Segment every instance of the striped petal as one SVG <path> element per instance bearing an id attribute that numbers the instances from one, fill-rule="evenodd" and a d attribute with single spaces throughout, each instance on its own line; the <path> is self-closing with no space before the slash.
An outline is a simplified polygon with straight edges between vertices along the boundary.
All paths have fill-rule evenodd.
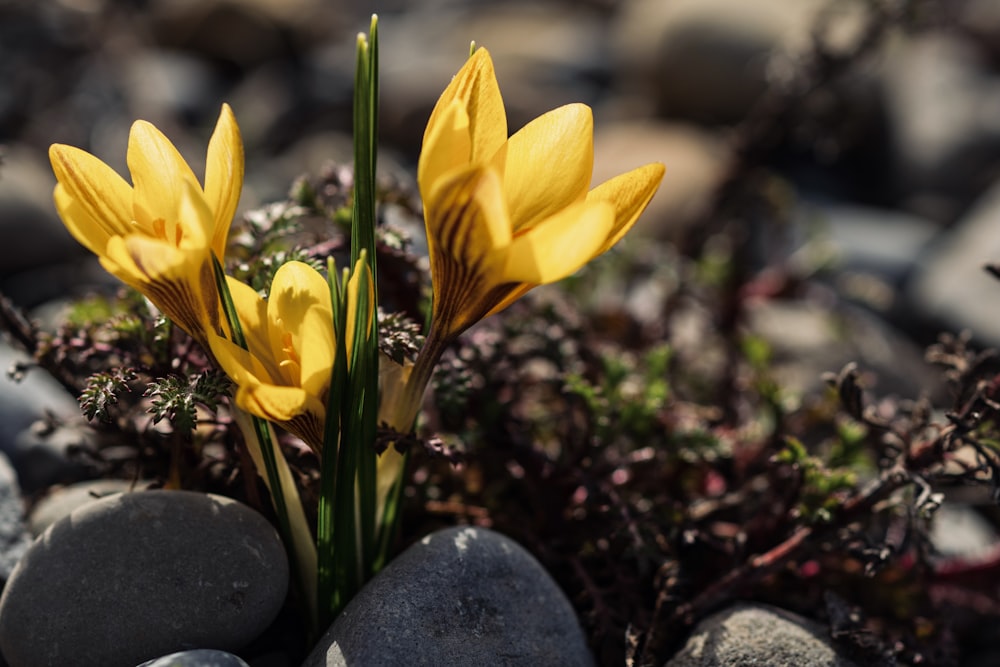
<path id="1" fill-rule="evenodd" d="M 236 212 L 241 193 L 244 175 L 244 150 L 240 132 L 233 113 L 228 104 L 224 104 L 218 121 L 208 146 L 204 188 L 205 198 L 214 215 L 214 224 L 211 236 L 211 247 L 218 258 L 224 257 L 229 229 Z"/>
<path id="2" fill-rule="evenodd" d="M 425 216 L 428 235 L 438 250 L 463 263 L 489 265 L 496 250 L 509 245 L 512 236 L 500 179 L 496 171 L 486 168 L 474 167 L 458 173 L 439 185 L 430 201 L 425 203 Z"/>
<path id="3" fill-rule="evenodd" d="M 254 415 L 277 423 L 300 438 L 317 452 L 322 451 L 323 437 L 323 428 L 326 412 L 325 407 L 319 399 L 298 387 L 280 386 L 250 383 L 239 386 L 235 399 L 238 406 Z"/>
<path id="4" fill-rule="evenodd" d="M 169 244 L 138 235 L 125 238 L 112 236 L 101 259 L 102 265 L 111 273 L 145 295 L 168 317 L 199 342 L 207 343 L 207 332 L 213 330 L 207 305 L 214 297 L 214 278 L 211 266 L 205 258 L 201 261 Z"/>
<path id="5" fill-rule="evenodd" d="M 466 62 L 442 94 L 428 122 L 428 130 L 434 127 L 440 114 L 456 100 L 467 110 L 469 118 L 469 131 L 472 149 L 470 158 L 473 163 L 488 163 L 507 140 L 506 113 L 496 78 L 492 60 L 487 50 L 479 48 Z"/>
<path id="6" fill-rule="evenodd" d="M 99 255 L 103 253 L 108 241 L 112 235 L 104 224 L 89 213 L 78 200 L 71 196 L 64 185 L 57 183 L 54 192 L 54 200 L 57 211 L 67 229 L 75 239 L 93 253 Z"/>
<path id="7" fill-rule="evenodd" d="M 469 118 L 465 108 L 458 100 L 454 100 L 438 113 L 435 122 L 427 125 L 423 144 L 418 163 L 418 181 L 423 201 L 429 201 L 433 195 L 432 188 L 439 186 L 443 179 L 452 172 L 469 165 L 472 147 L 469 129 Z"/>
<path id="8" fill-rule="evenodd" d="M 125 180 L 107 165 L 89 153 L 74 147 L 56 144 L 50 147 L 49 154 L 54 173 L 66 196 L 76 201 L 92 222 L 100 228 L 100 234 L 111 236 L 129 233 L 132 228 L 132 189 Z"/>

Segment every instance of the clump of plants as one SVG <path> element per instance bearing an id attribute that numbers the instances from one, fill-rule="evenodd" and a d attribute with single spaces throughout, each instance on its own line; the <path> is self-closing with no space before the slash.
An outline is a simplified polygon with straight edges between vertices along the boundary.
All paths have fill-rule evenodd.
<path id="1" fill-rule="evenodd" d="M 488 52 L 474 50 L 430 117 L 417 176 L 430 257 L 414 254 L 411 239 L 380 216 L 388 204 L 418 215 L 417 196 L 376 172 L 377 30 L 359 41 L 354 166 L 330 165 L 291 184 L 288 198 L 234 218 L 243 168 L 236 115 L 225 107 L 210 146 L 205 183 L 195 179 L 179 156 L 158 164 L 142 146 L 154 145 L 171 157 L 169 141 L 146 123 L 133 130 L 136 160 L 131 187 L 82 150 L 55 147 L 56 203 L 69 227 L 127 287 L 77 302 L 58 331 L 41 331 L 6 300 L 0 310 L 5 330 L 77 397 L 98 438 L 77 456 L 97 475 L 223 493 L 251 504 L 276 522 L 295 564 L 297 612 L 313 637 L 397 550 L 440 526 L 469 523 L 497 528 L 531 549 L 570 595 L 601 664 L 660 665 L 677 649 L 694 622 L 734 600 L 751 598 L 826 619 L 836 640 L 863 664 L 951 664 L 976 615 L 1000 613 L 1000 602 L 976 590 L 997 565 L 934 562 L 925 529 L 947 485 L 998 483 L 1000 390 L 996 354 L 972 349 L 966 336 L 944 336 L 926 352 L 953 389 L 954 404 L 937 414 L 926 399 L 873 396 L 856 364 L 834 370 L 821 396 L 793 396 L 774 379 L 769 345 L 742 326 L 748 301 L 761 297 L 760 262 L 746 252 L 741 224 L 752 216 L 767 237 L 786 214 L 761 181 L 760 155 L 796 116 L 799 91 L 828 81 L 879 38 L 891 16 L 877 15 L 853 54 L 814 58 L 742 135 L 734 166 L 699 234 L 683 247 L 622 245 L 584 268 L 627 233 L 658 186 L 663 166 L 648 164 L 589 191 L 591 119 L 582 104 L 563 107 L 509 138 Z M 538 144 L 551 148 L 569 175 L 527 158 Z M 682 331 L 692 321 L 703 325 L 696 340 Z"/>

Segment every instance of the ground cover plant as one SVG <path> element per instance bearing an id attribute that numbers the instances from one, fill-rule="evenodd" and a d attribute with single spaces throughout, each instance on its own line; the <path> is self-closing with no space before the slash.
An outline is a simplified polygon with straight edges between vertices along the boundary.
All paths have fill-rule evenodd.
<path id="1" fill-rule="evenodd" d="M 413 397 L 398 423 L 379 422 L 371 453 L 397 452 L 407 457 L 398 523 L 386 547 L 395 552 L 437 527 L 465 523 L 492 527 L 516 539 L 538 557 L 571 596 L 600 664 L 659 665 L 677 649 L 694 623 L 735 599 L 754 599 L 822 618 L 859 664 L 955 664 L 984 621 L 1000 614 L 1000 601 L 990 586 L 998 563 L 935 562 L 926 529 L 945 489 L 970 484 L 997 490 L 1000 393 L 996 352 L 975 348 L 967 335 L 944 335 L 927 345 L 927 360 L 938 367 L 952 402 L 936 406 L 918 390 L 907 398 L 880 395 L 870 371 L 857 363 L 830 370 L 825 393 L 796 396 L 777 381 L 770 346 L 746 328 L 747 310 L 757 300 L 811 298 L 803 268 L 775 262 L 788 212 L 768 165 L 782 151 L 819 141 L 803 129 L 816 120 L 810 98 L 863 58 L 902 17 L 897 9 L 875 5 L 851 48 L 832 50 L 819 32 L 814 47 L 737 132 L 735 158 L 698 231 L 679 245 L 626 243 L 562 282 L 522 294 L 519 286 L 484 305 L 453 297 L 451 314 L 430 298 L 432 282 L 448 270 L 416 251 L 411 228 L 385 221 L 389 206 L 420 230 L 431 190 L 394 177 L 370 174 L 377 223 L 368 249 L 378 269 L 377 345 L 381 355 L 403 366 L 425 350 L 428 317 L 447 321 L 424 380 L 431 388 L 417 429 L 411 432 Z M 239 389 L 216 366 L 201 323 L 154 308 L 131 287 L 78 301 L 58 332 L 41 331 L 6 300 L 1 311 L 6 332 L 77 396 L 99 437 L 93 448 L 75 453 L 99 475 L 228 494 L 279 520 L 230 405 Z M 354 265 L 356 179 L 350 165 L 332 164 L 289 185 L 288 198 L 245 213 L 230 231 L 225 269 L 252 290 L 267 290 L 289 262 L 310 271 Z M 310 526 L 317 525 L 322 489 L 322 452 L 292 420 L 275 419 L 288 428 L 274 434 Z M 308 641 L 284 627 L 283 643 Z M 508 307 L 471 327 L 499 303 Z M 506 278 L 500 284 L 552 281 Z M 587 252 L 601 252 L 609 234 Z"/>

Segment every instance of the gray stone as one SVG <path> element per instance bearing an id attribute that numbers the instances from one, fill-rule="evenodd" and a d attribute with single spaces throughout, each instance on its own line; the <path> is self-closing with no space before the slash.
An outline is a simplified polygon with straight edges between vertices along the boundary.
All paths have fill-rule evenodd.
<path id="1" fill-rule="evenodd" d="M 883 72 L 886 103 L 891 128 L 892 148 L 891 165 L 898 197 L 906 208 L 934 220 L 951 223 L 983 187 L 982 175 L 994 170 L 1000 157 L 1000 124 L 997 111 L 1000 107 L 1000 81 L 970 44 L 951 34 L 938 33 L 899 42 L 887 50 Z"/>
<path id="2" fill-rule="evenodd" d="M 76 667 L 128 667 L 173 652 L 197 647 L 236 650 L 253 640 L 273 621 L 283 604 L 289 581 L 286 554 L 275 530 L 259 513 L 229 498 L 183 491 L 150 491 L 110 496 L 85 505 L 49 527 L 32 545 L 18 564 L 0 598 L 0 650 L 17 667 L 36 667 L 72 664 Z"/>
<path id="3" fill-rule="evenodd" d="M 964 33 L 972 36 L 975 40 L 977 45 L 995 59 L 1000 55 L 1000 4 L 992 0 L 966 0 L 960 4 L 957 15 L 958 24 Z M 993 664 L 1000 664 L 999 660 Z"/>
<path id="4" fill-rule="evenodd" d="M 137 667 L 250 667 L 242 659 L 228 652 L 209 649 L 196 649 L 174 653 L 143 663 Z"/>
<path id="5" fill-rule="evenodd" d="M 973 561 L 978 557 L 991 554 L 1000 543 L 1000 537 L 991 523 L 973 507 L 962 504 L 945 502 L 935 511 L 930 523 L 929 538 L 937 556 L 945 559 L 959 557 L 967 561 Z"/>
<path id="6" fill-rule="evenodd" d="M 1000 262 L 1000 227 L 996 224 L 1000 211 L 1000 180 L 978 200 L 973 208 L 926 253 L 919 265 L 919 269 L 908 283 L 905 295 L 916 312 L 952 331 L 968 329 L 978 341 L 991 346 L 1000 345 L 1000 320 L 991 306 L 1000 298 L 1000 282 L 982 269 L 987 264 Z"/>
<path id="7" fill-rule="evenodd" d="M 794 396 L 814 394 L 825 389 L 824 373 L 840 371 L 847 363 L 858 362 L 860 372 L 865 374 L 865 385 L 880 395 L 894 394 L 906 398 L 916 398 L 922 393 L 941 401 L 947 394 L 939 374 L 924 360 L 921 348 L 882 320 L 864 309 L 841 303 L 834 308 L 817 301 L 757 300 L 750 303 L 747 312 L 747 325 L 750 332 L 764 339 L 771 346 L 773 363 L 771 367 L 776 383 Z"/>
<path id="8" fill-rule="evenodd" d="M 77 448 L 89 448 L 97 435 L 81 417 L 76 417 L 64 423 L 38 420 L 15 437 L 11 459 L 17 470 L 22 489 L 28 494 L 56 483 L 71 483 L 93 475 L 93 469 L 84 462 L 72 459 L 71 452 Z"/>
<path id="9" fill-rule="evenodd" d="M 324 667 L 379 664 L 385 667 L 419 665 L 509 665 L 584 666 L 594 663 L 572 607 L 550 576 L 526 550 L 505 536 L 477 527 L 457 527 L 430 534 L 397 557 L 352 600 L 317 645 L 302 667 Z"/>
<path id="10" fill-rule="evenodd" d="M 804 202 L 798 207 L 797 215 L 806 236 L 823 244 L 826 251 L 834 255 L 837 271 L 864 272 L 892 285 L 898 285 L 918 263 L 920 256 L 941 230 L 940 225 L 922 218 L 897 211 L 839 203 L 819 202 Z"/>
<path id="11" fill-rule="evenodd" d="M 854 667 L 854 663 L 842 656 L 832 644 L 825 628 L 796 614 L 769 606 L 739 604 L 709 617 L 699 623 L 683 648 L 666 663 L 666 667 L 757 667 L 761 665 L 773 667 Z"/>
<path id="12" fill-rule="evenodd" d="M 86 252 L 72 237 L 57 217 L 52 198 L 52 190 L 55 180 L 43 152 L 34 147 L 14 143 L 4 146 L 2 173 L 0 180 L 0 277 L 20 271 L 82 255 Z"/>
<path id="13" fill-rule="evenodd" d="M 464 62 L 472 39 L 492 53 L 508 117 L 508 127 L 511 134 L 531 119 L 559 105 L 573 102 L 596 103 L 602 91 L 597 82 L 608 77 L 607 26 L 595 12 L 568 12 L 557 4 L 522 2 L 450 4 L 446 7 L 417 3 L 408 12 L 393 18 L 392 39 L 382 40 L 380 84 L 382 97 L 379 133 L 386 143 L 416 152 L 425 122 L 442 91 Z M 320 68 L 335 71 L 349 66 L 348 73 L 353 79 L 353 43 L 343 42 L 323 56 Z"/>
<path id="14" fill-rule="evenodd" d="M 141 117 L 170 113 L 180 115 L 202 113 L 212 115 L 210 109 L 215 104 L 212 92 L 219 85 L 213 78 L 207 62 L 191 54 L 174 50 L 167 50 L 148 47 L 121 63 L 123 78 L 133 97 L 133 102 Z"/>
<path id="15" fill-rule="evenodd" d="M 738 0 L 639 0 L 623 4 L 620 16 L 613 27 L 612 50 L 616 63 L 617 81 L 636 92 L 637 96 L 655 100 L 659 112 L 667 117 L 688 119 L 706 123 L 730 123 L 739 121 L 767 87 L 769 61 L 775 51 L 798 52 L 808 45 L 811 28 L 825 3 L 814 0 L 759 0 L 749 3 Z"/>
<path id="16" fill-rule="evenodd" d="M 34 266 L 7 277 L 0 282 L 0 289 L 16 304 L 26 312 L 30 320 L 43 330 L 53 332 L 66 323 L 66 315 L 71 304 L 95 293 L 114 295 L 123 284 L 104 269 L 95 255 L 87 255 L 67 261 Z"/>
<path id="17" fill-rule="evenodd" d="M 31 537 L 25 527 L 23 518 L 24 508 L 15 472 L 4 455 L 0 454 L 0 580 L 6 580 L 31 543 Z"/>
<path id="18" fill-rule="evenodd" d="M 67 458 L 67 450 L 86 441 L 86 432 L 70 425 L 84 425 L 78 402 L 57 381 L 44 371 L 36 367 L 30 367 L 19 382 L 7 376 L 7 371 L 17 362 L 29 362 L 29 357 L 0 342 L 0 451 L 6 455 L 17 472 L 21 487 L 28 494 L 43 486 L 54 483 L 79 480 L 85 471 L 82 467 Z"/>
<path id="19" fill-rule="evenodd" d="M 144 490 L 148 482 L 133 482 L 116 479 L 101 479 L 82 482 L 51 490 L 49 494 L 35 504 L 28 517 L 28 526 L 32 536 L 38 536 L 51 525 L 84 505 L 112 494 Z"/>
<path id="20" fill-rule="evenodd" d="M 40 418 L 50 414 L 58 418 L 68 419 L 80 416 L 80 409 L 75 399 L 52 377 L 36 367 L 30 367 L 30 360 L 26 354 L 15 350 L 8 345 L 0 343 L 0 413 L 1 421 L 0 434 L 6 441 L 22 431 Z M 18 362 L 28 364 L 29 367 L 21 380 L 12 379 L 7 372 Z"/>

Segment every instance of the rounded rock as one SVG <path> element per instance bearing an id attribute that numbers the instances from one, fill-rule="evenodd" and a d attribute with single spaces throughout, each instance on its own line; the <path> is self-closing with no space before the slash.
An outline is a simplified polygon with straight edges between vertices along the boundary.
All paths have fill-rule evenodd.
<path id="1" fill-rule="evenodd" d="M 472 527 L 459 527 L 438 531 L 418 541 L 393 561 L 352 599 L 301 667 L 340 667 L 377 664 L 386 667 L 417 665 L 533 665 L 585 667 L 594 663 L 572 605 L 551 577 L 532 555 L 511 539 L 490 530 Z"/>
<path id="2" fill-rule="evenodd" d="M 69 428 L 51 428 L 50 423 L 63 424 L 82 423 L 79 404 L 52 376 L 38 368 L 30 368 L 31 361 L 29 356 L 0 341 L 0 368 L 6 369 L 22 363 L 30 367 L 19 382 L 7 376 L 0 377 L 0 450 L 6 455 L 17 472 L 19 484 L 23 491 L 30 494 L 49 484 L 78 480 L 83 472 L 80 465 L 71 461 L 67 454 L 70 445 L 82 443 L 83 438 L 62 438 L 70 432 Z"/>
<path id="3" fill-rule="evenodd" d="M 28 527 L 32 535 L 36 537 L 57 521 L 83 506 L 104 497 L 119 493 L 129 492 L 143 488 L 143 482 L 135 483 L 126 480 L 112 479 L 100 479 L 80 482 L 53 490 L 36 504 L 28 516 Z"/>
<path id="4" fill-rule="evenodd" d="M 288 587 L 288 563 L 279 536 L 265 518 L 250 508 L 229 498 L 184 491 L 148 491 L 110 496 L 87 504 L 52 525 L 33 543 L 15 569 L 0 598 L 0 648 L 11 666 L 29 667 L 72 664 L 78 667 L 129 667 L 166 654 L 195 647 L 236 650 L 253 640 L 269 625 L 282 607 Z"/>
<path id="5" fill-rule="evenodd" d="M 209 649 L 196 649 L 174 653 L 143 663 L 137 667 L 248 667 L 247 663 L 240 658 L 228 652 Z"/>
<path id="6" fill-rule="evenodd" d="M 827 630 L 819 624 L 791 612 L 765 605 L 738 604 L 713 615 L 700 622 L 681 651 L 666 663 L 665 667 L 739 667 L 755 665 L 789 666 L 808 665 L 812 667 L 856 667 L 856 663 L 841 655 L 831 639 Z"/>
<path id="7" fill-rule="evenodd" d="M 0 581 L 5 581 L 9 576 L 31 543 L 31 536 L 26 530 L 23 519 L 24 510 L 22 497 L 15 472 L 5 456 L 0 452 Z"/>

